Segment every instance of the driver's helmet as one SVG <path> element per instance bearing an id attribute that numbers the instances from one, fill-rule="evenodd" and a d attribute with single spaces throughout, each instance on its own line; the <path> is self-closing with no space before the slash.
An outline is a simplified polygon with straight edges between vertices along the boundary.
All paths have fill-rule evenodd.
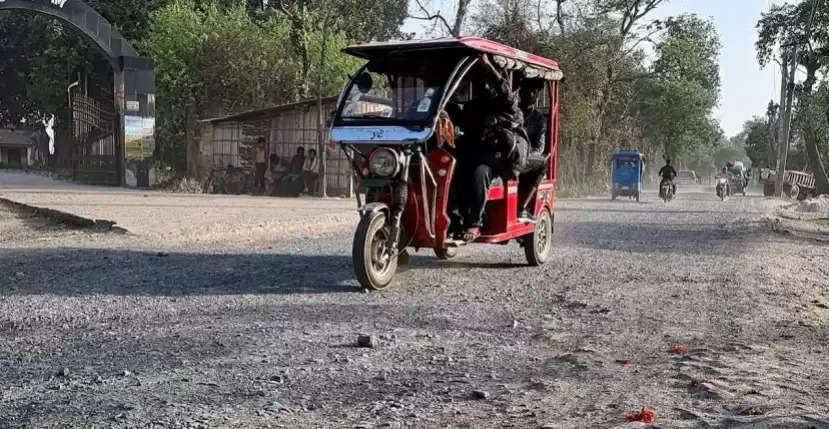
<path id="1" fill-rule="evenodd" d="M 727 167 L 723 167 L 722 172 L 723 174 L 727 174 L 728 170 L 728 168 Z"/>

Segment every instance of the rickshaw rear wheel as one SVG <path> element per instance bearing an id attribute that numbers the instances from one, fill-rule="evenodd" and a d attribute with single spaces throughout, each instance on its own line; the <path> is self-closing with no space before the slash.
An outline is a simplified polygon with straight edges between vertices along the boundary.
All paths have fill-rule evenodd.
<path id="1" fill-rule="evenodd" d="M 457 247 L 451 247 L 449 248 L 435 248 L 434 251 L 437 258 L 441 260 L 448 260 L 452 259 L 457 256 Z"/>
<path id="2" fill-rule="evenodd" d="M 548 261 L 552 252 L 553 228 L 553 217 L 548 209 L 544 208 L 538 216 L 537 219 L 534 232 L 528 236 L 524 243 L 525 254 L 529 264 L 532 266 L 540 266 Z"/>
<path id="3" fill-rule="evenodd" d="M 395 252 L 389 252 L 387 248 L 391 231 L 386 221 L 387 217 L 384 212 L 372 212 L 362 217 L 355 233 L 352 252 L 353 263 L 357 279 L 364 288 L 372 290 L 383 290 L 390 285 L 397 270 L 398 264 L 398 257 Z"/>

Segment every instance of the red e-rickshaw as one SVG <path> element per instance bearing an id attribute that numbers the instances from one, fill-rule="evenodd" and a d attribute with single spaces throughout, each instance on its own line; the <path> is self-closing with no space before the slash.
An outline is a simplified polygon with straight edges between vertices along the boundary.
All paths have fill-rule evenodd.
<path id="1" fill-rule="evenodd" d="M 534 79 L 543 81 L 543 90 L 538 106 L 545 114 L 547 132 L 544 152 L 546 156 L 546 177 L 526 195 L 519 195 L 518 181 L 495 179 L 489 189 L 483 227 L 476 243 L 503 244 L 515 239 L 523 246 L 529 265 L 539 266 L 551 257 L 557 171 L 559 85 L 563 76 L 556 62 L 481 38 L 463 37 L 430 40 L 364 44 L 346 48 L 344 52 L 368 61 L 350 81 L 341 95 L 331 133 L 332 144 L 339 144 L 350 159 L 360 184 L 357 200 L 361 218 L 354 237 L 353 260 L 356 276 L 363 287 L 379 291 L 389 286 L 400 264 L 406 264 L 407 248 L 431 248 L 441 260 L 455 257 L 460 244 L 450 236 L 449 198 L 458 160 L 454 154 L 456 148 L 477 143 L 463 140 L 464 130 L 453 125 L 453 109 L 474 96 L 477 86 L 482 85 L 479 72 L 483 54 L 508 78 L 511 84 Z M 530 198 L 535 222 L 518 222 L 519 201 Z M 361 201 L 360 193 L 365 193 L 365 201 Z"/>

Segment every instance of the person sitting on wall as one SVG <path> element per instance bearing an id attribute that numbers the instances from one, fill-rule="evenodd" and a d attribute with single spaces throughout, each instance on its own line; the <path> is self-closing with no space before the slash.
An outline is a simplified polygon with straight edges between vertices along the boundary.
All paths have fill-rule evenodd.
<path id="1" fill-rule="evenodd" d="M 291 161 L 288 172 L 284 177 L 282 181 L 282 188 L 285 194 L 289 195 L 298 196 L 301 194 L 304 189 L 305 185 L 303 178 L 303 167 L 305 163 L 305 148 L 300 146 Z"/>
<path id="2" fill-rule="evenodd" d="M 267 186 L 267 194 L 271 196 L 277 196 L 280 192 L 280 182 L 288 170 L 281 164 L 281 161 L 277 154 L 270 154 L 269 167 L 265 175 Z"/>

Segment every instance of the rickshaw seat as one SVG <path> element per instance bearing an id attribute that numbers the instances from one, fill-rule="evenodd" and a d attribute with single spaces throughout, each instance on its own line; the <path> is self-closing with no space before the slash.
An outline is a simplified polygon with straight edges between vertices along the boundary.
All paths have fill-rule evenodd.
<path id="1" fill-rule="evenodd" d="M 488 194 L 487 199 L 488 201 L 492 201 L 504 199 L 506 195 L 504 183 L 503 179 L 500 177 L 495 177 L 492 181 Z M 508 184 L 514 184 L 511 180 Z"/>

